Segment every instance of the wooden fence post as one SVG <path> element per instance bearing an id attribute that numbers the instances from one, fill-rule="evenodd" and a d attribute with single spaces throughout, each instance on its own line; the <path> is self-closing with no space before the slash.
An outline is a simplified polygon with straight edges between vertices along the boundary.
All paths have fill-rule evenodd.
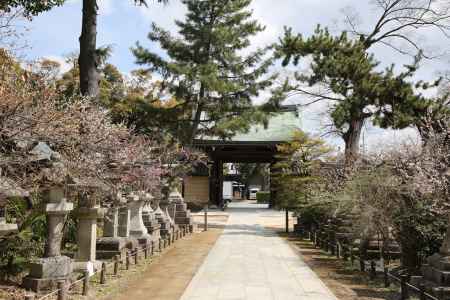
<path id="1" fill-rule="evenodd" d="M 106 282 L 106 264 L 104 261 L 101 266 L 100 280 L 100 284 L 105 284 Z"/>
<path id="2" fill-rule="evenodd" d="M 336 249 L 335 252 L 336 250 L 336 255 L 337 259 L 340 259 L 341 256 L 340 245 L 337 241 L 336 245 Z"/>
<path id="3" fill-rule="evenodd" d="M 370 279 L 373 280 L 376 278 L 376 265 L 375 260 L 374 262 L 372 259 L 371 264 Z"/>
<path id="4" fill-rule="evenodd" d="M 341 245 L 340 246 L 340 254 L 345 262 L 346 261 L 348 260 L 348 252 L 345 244 Z"/>
<path id="5" fill-rule="evenodd" d="M 318 232 L 314 231 L 314 247 L 317 248 L 317 233 Z"/>
<path id="6" fill-rule="evenodd" d="M 89 273 L 90 272 L 86 271 L 84 273 L 83 285 L 82 294 L 83 296 L 87 296 L 89 292 Z"/>
<path id="7" fill-rule="evenodd" d="M 363 258 L 360 258 L 360 268 L 361 272 L 365 272 L 365 262 Z"/>
<path id="8" fill-rule="evenodd" d="M 58 291 L 57 295 L 57 299 L 60 300 L 65 300 L 66 298 L 66 286 L 65 281 L 58 281 L 57 284 Z"/>
<path id="9" fill-rule="evenodd" d="M 135 261 L 135 265 L 138 265 L 139 261 L 139 248 L 136 247 L 135 250 L 135 255 L 134 259 Z"/>
<path id="10" fill-rule="evenodd" d="M 147 261 L 148 257 L 148 253 L 149 249 L 148 251 L 148 245 L 146 245 L 144 249 L 144 257 Z"/>
<path id="11" fill-rule="evenodd" d="M 159 252 L 162 252 L 162 240 L 163 239 L 159 238 L 159 245 L 158 243 L 159 248 Z"/>
<path id="12" fill-rule="evenodd" d="M 130 251 L 127 251 L 126 258 L 126 270 L 129 270 L 130 266 Z"/>
<path id="13" fill-rule="evenodd" d="M 390 285 L 389 275 L 389 271 L 388 267 L 385 266 L 384 269 L 384 282 L 385 288 L 388 288 Z"/>
<path id="14" fill-rule="evenodd" d="M 114 266 L 114 275 L 117 276 L 118 274 L 119 269 L 119 265 L 120 255 L 116 255 L 115 257 Z"/>
<path id="15" fill-rule="evenodd" d="M 354 263 L 354 258 L 353 247 L 350 243 L 350 250 L 349 248 L 350 254 L 350 259 L 352 267 L 353 267 Z"/>
<path id="16" fill-rule="evenodd" d="M 286 226 L 285 230 L 288 235 L 289 231 L 289 212 L 288 208 L 286 208 L 285 215 L 285 226 Z"/>
<path id="17" fill-rule="evenodd" d="M 407 281 L 408 275 L 401 275 L 401 300 L 407 300 L 409 297 L 408 292 Z"/>
<path id="18" fill-rule="evenodd" d="M 426 290 L 426 288 L 425 284 L 421 283 L 420 284 L 420 288 L 419 286 L 420 292 L 419 291 L 420 298 L 418 299 L 423 300 L 428 300 L 425 298 L 427 298 L 425 294 Z"/>
<path id="19" fill-rule="evenodd" d="M 207 204 L 204 208 L 204 231 L 208 231 L 208 206 Z"/>

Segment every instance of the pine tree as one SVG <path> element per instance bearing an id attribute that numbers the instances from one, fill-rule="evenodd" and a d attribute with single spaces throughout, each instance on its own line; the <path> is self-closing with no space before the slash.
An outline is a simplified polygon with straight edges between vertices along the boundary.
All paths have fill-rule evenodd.
<path id="1" fill-rule="evenodd" d="M 66 0 L 48 0 L 44 1 L 40 0 L 2 0 L 0 3 L 0 11 L 4 11 L 8 12 L 12 9 L 17 9 L 15 8 L 23 9 L 23 13 L 25 16 L 30 18 L 37 15 L 42 12 L 47 11 L 53 8 L 53 7 L 62 5 Z"/>
<path id="2" fill-rule="evenodd" d="M 302 58 L 311 55 L 313 60 L 311 64 L 312 74 L 296 74 L 297 84 L 286 83 L 281 89 L 285 91 L 296 91 L 331 103 L 331 118 L 333 122 L 335 132 L 343 138 L 345 145 L 346 162 L 351 163 L 358 159 L 360 137 L 364 123 L 369 119 L 382 128 L 389 128 L 402 129 L 412 125 L 417 126 L 419 121 L 426 111 L 437 102 L 432 99 L 428 99 L 416 91 L 426 89 L 432 86 L 436 86 L 439 82 L 430 84 L 425 82 L 412 83 L 411 79 L 417 70 L 420 59 L 419 55 L 411 65 L 405 65 L 405 71 L 398 73 L 394 72 L 394 66 L 380 71 L 378 67 L 379 63 L 372 54 L 368 53 L 366 45 L 362 41 L 349 38 L 345 32 L 338 36 L 332 36 L 328 31 L 319 26 L 314 35 L 309 38 L 305 38 L 301 35 L 295 35 L 288 28 L 277 49 L 277 57 L 283 58 L 283 66 L 292 63 L 297 66 Z M 305 85 L 311 87 L 326 87 L 328 93 L 319 93 L 306 89 Z"/>
<path id="3" fill-rule="evenodd" d="M 268 49 L 259 49 L 247 55 L 242 54 L 250 44 L 250 38 L 263 31 L 264 27 L 251 19 L 252 13 L 249 9 L 252 0 L 183 0 L 182 3 L 187 6 L 188 12 L 185 21 L 176 21 L 180 37 L 174 37 L 167 31 L 154 24 L 148 36 L 150 41 L 158 43 L 168 56 L 168 60 L 138 44 L 133 50 L 138 64 L 147 65 L 149 71 L 160 73 L 163 78 L 162 88 L 176 98 L 179 104 L 170 108 L 171 122 L 176 122 L 177 126 L 176 134 L 184 143 L 190 143 L 197 136 L 203 134 L 225 137 L 232 135 L 235 131 L 245 129 L 251 121 L 262 120 L 262 114 L 258 114 L 252 103 L 252 98 L 271 85 L 274 77 L 265 76 L 272 61 L 263 59 Z"/>

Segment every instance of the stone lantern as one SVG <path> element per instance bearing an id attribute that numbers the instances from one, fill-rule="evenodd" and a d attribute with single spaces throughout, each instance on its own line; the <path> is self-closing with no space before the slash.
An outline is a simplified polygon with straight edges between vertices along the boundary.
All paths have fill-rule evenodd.
<path id="1" fill-rule="evenodd" d="M 171 231 L 171 220 L 169 216 L 165 213 L 161 207 L 161 199 L 157 198 L 155 198 L 155 205 L 156 207 L 155 212 L 155 216 L 160 225 L 160 234 L 164 239 L 168 239 L 170 237 Z"/>
<path id="2" fill-rule="evenodd" d="M 6 216 L 6 211 L 7 199 L 15 197 L 23 198 L 29 196 L 28 192 L 15 185 L 12 181 L 4 177 L 0 177 L 0 237 L 15 233 L 19 230 L 17 224 L 13 224 L 7 223 L 6 219 L 7 215 Z"/>
<path id="3" fill-rule="evenodd" d="M 121 207 L 126 203 L 126 199 L 121 196 L 121 194 L 117 194 L 115 203 L 107 211 L 104 218 L 103 237 L 97 240 L 96 249 L 96 257 L 99 259 L 110 259 L 120 254 L 121 258 L 125 258 L 129 237 L 130 217 L 129 210 L 125 207 Z"/>
<path id="4" fill-rule="evenodd" d="M 130 237 L 136 238 L 141 246 L 146 247 L 151 244 L 152 240 L 152 236 L 149 234 L 147 229 L 144 223 L 143 214 L 143 209 L 146 203 L 144 198 L 142 194 L 135 193 L 131 193 L 126 197 L 128 201 L 127 204 L 130 211 L 131 218 L 130 227 Z"/>
<path id="5" fill-rule="evenodd" d="M 144 224 L 147 229 L 148 233 L 152 236 L 153 241 L 158 241 L 160 237 L 160 230 L 161 226 L 157 220 L 155 214 L 154 210 L 153 210 L 151 205 L 154 200 L 154 198 L 150 193 L 142 192 L 140 194 L 141 198 L 142 197 L 145 202 L 143 209 L 142 215 Z"/>
<path id="6" fill-rule="evenodd" d="M 187 227 L 190 231 L 194 231 L 193 230 L 194 223 L 186 204 L 181 194 L 175 187 L 169 195 L 169 209 L 174 220 L 175 224 L 181 227 Z"/>
<path id="7" fill-rule="evenodd" d="M 422 266 L 422 272 L 425 280 L 430 286 L 431 291 L 434 295 L 439 296 L 443 296 L 443 299 L 450 299 L 450 213 L 448 219 L 447 231 L 442 245 L 439 252 L 427 258 L 427 264 Z"/>
<path id="8" fill-rule="evenodd" d="M 104 217 L 104 209 L 101 208 L 97 200 L 98 194 L 101 186 L 92 184 L 77 184 L 73 186 L 77 189 L 78 193 L 79 206 L 75 212 L 78 221 L 77 232 L 77 242 L 78 250 L 75 256 L 75 270 L 80 271 L 88 270 L 92 271 L 100 267 L 100 262 L 97 261 L 96 256 L 97 224 L 97 220 Z"/>
<path id="9" fill-rule="evenodd" d="M 72 259 L 66 256 L 61 256 L 61 244 L 63 236 L 63 230 L 66 217 L 73 208 L 73 204 L 66 201 L 64 190 L 63 186 L 55 186 L 48 189 L 44 192 L 44 197 L 47 202 L 45 209 L 47 216 L 47 238 L 45 248 L 44 257 L 30 263 L 30 274 L 24 278 L 23 284 L 25 288 L 30 289 L 37 292 L 42 289 L 55 287 L 57 281 L 68 280 L 72 272 Z"/>
<path id="10" fill-rule="evenodd" d="M 4 204 L 7 204 L 2 202 L 1 203 L 1 198 L 0 200 L 0 237 L 6 236 L 10 234 L 15 233 L 18 231 L 18 227 L 17 224 L 10 224 L 6 223 L 6 209 Z"/>

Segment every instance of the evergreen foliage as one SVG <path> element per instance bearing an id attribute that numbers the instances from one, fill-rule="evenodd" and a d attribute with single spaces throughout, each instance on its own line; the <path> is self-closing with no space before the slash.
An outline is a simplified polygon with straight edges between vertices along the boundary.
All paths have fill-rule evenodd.
<path id="1" fill-rule="evenodd" d="M 262 121 L 265 115 L 257 113 L 251 99 L 265 89 L 271 86 L 274 77 L 265 76 L 272 61 L 263 59 L 268 49 L 259 49 L 247 55 L 243 55 L 250 43 L 250 38 L 265 29 L 251 18 L 252 13 L 248 8 L 252 0 L 209 0 L 205 1 L 191 0 L 183 0 L 188 10 L 185 21 L 175 21 L 179 29 L 179 37 L 153 24 L 152 29 L 148 36 L 151 42 L 157 43 L 168 54 L 168 59 L 137 44 L 132 50 L 139 64 L 148 66 L 148 71 L 159 73 L 164 78 L 160 89 L 169 93 L 178 101 L 177 105 L 162 108 L 170 116 L 169 122 L 175 122 L 174 134 L 189 144 L 198 134 L 205 134 L 226 137 L 231 135 L 237 130 L 246 129 L 251 121 Z"/>
<path id="2" fill-rule="evenodd" d="M 271 188 L 276 189 L 276 199 L 274 201 L 279 208 L 298 208 L 304 205 L 307 205 L 315 184 L 320 178 L 315 171 L 320 165 L 320 159 L 325 157 L 332 150 L 320 139 L 311 137 L 302 131 L 298 131 L 292 141 L 278 146 L 278 150 L 279 154 L 277 160 L 272 169 L 271 180 Z"/>
<path id="3" fill-rule="evenodd" d="M 295 74 L 296 84 L 287 83 L 281 88 L 285 91 L 299 91 L 304 94 L 331 102 L 331 118 L 336 131 L 345 141 L 347 161 L 352 161 L 358 157 L 360 134 L 365 121 L 371 117 L 374 124 L 384 128 L 402 129 L 412 125 L 418 125 L 425 112 L 431 107 L 435 107 L 439 101 L 428 99 L 416 90 L 424 90 L 438 85 L 439 81 L 432 83 L 422 82 L 412 83 L 412 78 L 418 68 L 420 60 L 420 54 L 411 65 L 405 65 L 405 71 L 396 74 L 393 65 L 380 72 L 379 63 L 372 54 L 368 53 L 366 46 L 362 41 L 349 38 L 346 32 L 338 36 L 331 35 L 327 29 L 319 26 L 311 37 L 305 38 L 301 34 L 295 35 L 291 29 L 286 29 L 285 34 L 277 48 L 277 57 L 282 59 L 283 66 L 290 64 L 298 65 L 301 59 L 312 56 L 311 74 Z M 302 86 L 313 87 L 321 87 L 326 89 L 325 93 L 310 92 Z"/>
<path id="4" fill-rule="evenodd" d="M 18 8 L 23 10 L 25 16 L 30 17 L 35 16 L 42 12 L 47 11 L 56 6 L 61 6 L 66 0 L 48 0 L 44 1 L 38 0 L 2 0 L 0 3 L 0 10 L 6 11 L 8 12 L 12 9 Z"/>

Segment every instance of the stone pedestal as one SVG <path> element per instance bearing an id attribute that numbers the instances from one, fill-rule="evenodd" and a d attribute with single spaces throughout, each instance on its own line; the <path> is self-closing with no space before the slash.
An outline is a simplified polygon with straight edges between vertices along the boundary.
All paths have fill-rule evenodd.
<path id="1" fill-rule="evenodd" d="M 170 205 L 169 206 L 169 211 L 172 211 L 172 215 L 175 224 L 181 227 L 186 227 L 190 228 L 193 224 L 193 219 L 190 214 L 190 212 L 187 208 L 187 205 L 178 190 L 175 190 L 170 193 L 169 198 Z"/>
<path id="2" fill-rule="evenodd" d="M 427 264 L 422 266 L 422 271 L 426 284 L 431 292 L 435 295 L 440 297 L 444 296 L 443 300 L 447 300 L 450 299 L 450 215 L 449 217 L 449 222 L 445 239 L 439 253 L 437 253 L 427 258 Z"/>
<path id="3" fill-rule="evenodd" d="M 118 212 L 118 236 L 123 237 L 127 237 L 127 239 L 130 235 L 130 226 L 131 218 L 130 211 L 128 207 L 121 207 Z"/>
<path id="4" fill-rule="evenodd" d="M 143 208 L 145 204 L 144 198 L 136 194 L 131 194 L 127 196 L 128 203 L 128 207 L 130 210 L 131 219 L 130 224 L 130 236 L 137 239 L 141 247 L 148 247 L 153 240 L 152 236 L 148 232 L 147 228 L 145 226 L 143 219 Z"/>
<path id="5" fill-rule="evenodd" d="M 126 245 L 126 248 L 130 250 L 134 250 L 135 248 L 139 246 L 139 244 L 138 240 L 130 236 L 130 232 L 131 216 L 130 210 L 126 205 L 126 199 L 125 202 L 125 206 L 120 208 L 119 207 L 118 228 L 118 236 L 124 240 Z"/>
<path id="6" fill-rule="evenodd" d="M 161 202 L 158 200 L 155 201 L 156 205 L 155 216 L 157 220 L 160 225 L 160 234 L 163 239 L 167 239 L 170 237 L 172 229 L 170 217 L 165 213 L 161 207 Z M 164 207 L 167 209 L 167 206 Z"/>
<path id="7" fill-rule="evenodd" d="M 152 236 L 153 240 L 159 240 L 160 236 L 160 230 L 161 226 L 157 220 L 154 212 L 151 206 L 151 202 L 153 201 L 153 197 L 149 194 L 145 193 L 142 195 L 145 202 L 145 205 L 143 206 L 142 215 L 144 225 L 147 229 L 148 233 Z"/>
<path id="8" fill-rule="evenodd" d="M 103 213 L 103 209 L 99 207 L 81 207 L 77 209 L 78 226 L 77 229 L 77 242 L 78 250 L 75 256 L 75 269 L 78 271 L 83 271 L 87 269 L 89 264 L 93 264 L 94 269 L 97 269 L 101 264 L 96 260 L 96 248 L 97 226 L 97 219 L 102 217 Z"/>
<path id="9" fill-rule="evenodd" d="M 128 241 L 127 240 L 128 236 L 123 237 L 119 237 L 119 207 L 113 207 L 108 210 L 105 216 L 104 221 L 104 226 L 103 237 L 97 240 L 96 247 L 96 259 L 111 259 L 118 255 L 124 258 L 126 254 L 127 246 Z M 125 231 L 129 231 L 129 221 L 127 226 L 125 223 Z"/>
<path id="10" fill-rule="evenodd" d="M 69 257 L 61 256 L 61 243 L 63 235 L 63 228 L 66 215 L 73 209 L 73 204 L 65 201 L 63 188 L 54 188 L 46 192 L 47 200 L 49 202 L 46 206 L 47 220 L 47 237 L 44 258 L 38 259 L 30 263 L 30 273 L 23 281 L 23 286 L 36 292 L 42 289 L 52 288 L 56 287 L 56 283 L 61 280 L 68 280 L 72 272 L 72 261 Z"/>

